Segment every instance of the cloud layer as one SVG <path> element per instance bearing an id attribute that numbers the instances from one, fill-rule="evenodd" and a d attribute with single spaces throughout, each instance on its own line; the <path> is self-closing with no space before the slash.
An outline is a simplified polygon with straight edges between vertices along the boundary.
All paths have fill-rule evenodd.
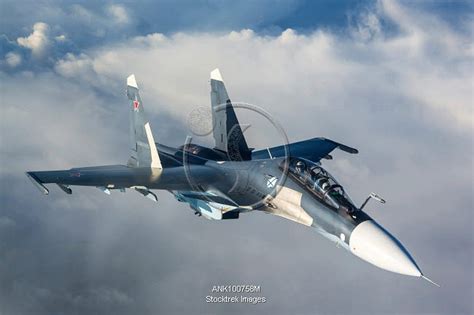
<path id="1" fill-rule="evenodd" d="M 34 24 L 33 28 L 33 32 L 27 37 L 20 37 L 16 40 L 20 46 L 25 47 L 31 49 L 33 56 L 38 57 L 42 56 L 46 50 L 49 44 L 48 34 L 49 30 L 49 26 L 46 23 L 40 22 Z"/>
<path id="2" fill-rule="evenodd" d="M 473 214 L 472 70 L 473 48 L 469 22 L 461 22 L 457 29 L 430 13 L 388 1 L 354 14 L 350 24 L 343 32 L 319 28 L 305 34 L 289 29 L 272 36 L 248 29 L 225 32 L 184 32 L 173 34 L 149 33 L 59 54 L 49 60 L 47 70 L 28 69 L 28 63 L 11 55 L 4 60 L 9 70 L 0 73 L 2 102 L 1 130 L 0 260 L 0 304 L 2 313 L 122 313 L 155 314 L 269 313 L 276 314 L 350 313 L 355 314 L 443 313 L 472 314 Z M 284 126 L 292 142 L 320 135 L 357 147 L 361 153 L 354 157 L 336 151 L 333 161 L 325 163 L 346 187 L 357 204 L 373 189 L 389 201 L 382 209 L 371 204 L 367 210 L 408 247 L 424 272 L 443 286 L 439 290 L 419 280 L 397 276 L 368 265 L 316 235 L 314 231 L 275 217 L 254 213 L 243 216 L 237 222 L 210 222 L 194 217 L 190 209 L 174 201 L 168 193 L 160 192 L 158 206 L 134 193 L 106 195 L 92 188 L 76 188 L 70 197 L 53 187 L 47 199 L 41 197 L 23 174 L 25 170 L 122 163 L 128 158 L 128 121 L 124 91 L 125 77 L 132 72 L 136 75 L 157 142 L 180 146 L 188 132 L 186 124 L 189 113 L 197 106 L 209 105 L 209 71 L 219 66 L 232 99 L 262 106 Z M 261 286 L 268 302 L 263 305 L 208 305 L 204 300 L 213 284 L 254 283 Z M 44 46 L 54 51 L 62 44 L 54 38 L 64 33 L 50 24 L 38 26 L 17 41 L 33 54 Z M 83 7 L 75 7 L 75 16 L 82 16 L 81 25 L 107 13 L 114 24 L 133 25 L 136 12 L 114 4 L 94 13 Z M 253 126 L 248 132 L 249 145 L 260 148 L 280 142 L 264 129 Z M 242 122 L 249 118 L 246 112 L 238 112 Z M 66 31 L 62 42 L 75 39 Z"/>

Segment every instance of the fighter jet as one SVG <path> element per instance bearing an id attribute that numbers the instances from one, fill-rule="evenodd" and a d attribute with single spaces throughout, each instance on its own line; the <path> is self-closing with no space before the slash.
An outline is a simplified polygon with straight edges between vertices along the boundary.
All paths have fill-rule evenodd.
<path id="1" fill-rule="evenodd" d="M 259 150 L 249 148 L 229 97 L 219 70 L 215 69 L 210 76 L 211 94 L 212 132 L 216 147 L 210 148 L 190 143 L 175 148 L 155 142 L 150 123 L 146 116 L 134 74 L 128 77 L 126 90 L 129 101 L 130 123 L 131 155 L 126 164 L 74 168 L 67 170 L 39 171 L 27 171 L 27 175 L 40 191 L 47 195 L 49 191 L 45 185 L 54 183 L 67 194 L 72 194 L 71 186 L 87 186 L 96 187 L 108 194 L 113 190 L 133 190 L 156 202 L 158 198 L 152 190 L 166 190 L 172 193 L 179 202 L 188 203 L 196 214 L 211 220 L 223 220 L 238 219 L 241 214 L 258 211 L 282 217 L 312 228 L 317 232 L 358 257 L 378 267 L 395 273 L 422 278 L 432 281 L 425 277 L 413 258 L 401 243 L 362 209 L 371 198 L 385 204 L 384 199 L 372 192 L 361 206 L 356 206 L 340 183 L 322 165 L 321 159 L 332 159 L 330 153 L 337 148 L 350 154 L 359 153 L 356 149 L 332 140 L 320 137 Z"/>

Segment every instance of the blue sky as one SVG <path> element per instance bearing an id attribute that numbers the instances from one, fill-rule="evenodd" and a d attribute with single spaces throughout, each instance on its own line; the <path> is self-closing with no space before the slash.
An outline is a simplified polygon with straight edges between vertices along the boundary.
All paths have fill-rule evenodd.
<path id="1" fill-rule="evenodd" d="M 176 1 L 143 1 L 136 4 L 132 2 L 99 2 L 25 1 L 19 2 L 6 0 L 1 2 L 1 48 L 0 53 L 4 58 L 10 52 L 14 52 L 21 56 L 27 69 L 39 69 L 46 65 L 50 66 L 67 53 L 77 53 L 109 43 L 119 42 L 134 36 L 156 33 L 170 35 L 179 32 L 205 32 L 220 33 L 234 30 L 251 29 L 259 34 L 276 35 L 288 28 L 294 29 L 299 33 L 309 33 L 320 28 L 342 33 L 358 19 L 359 15 L 378 6 L 376 1 L 304 1 L 300 0 L 276 1 Z M 404 5 L 413 9 L 431 13 L 460 30 L 466 32 L 465 21 L 472 18 L 473 6 L 471 1 L 405 1 Z M 17 39 L 31 33 L 33 25 L 38 22 L 47 23 L 49 34 L 54 37 L 64 36 L 63 40 L 56 39 L 55 44 L 50 47 L 48 58 L 31 62 L 28 48 L 18 44 Z M 397 32 L 392 23 L 380 16 L 380 21 L 387 35 L 390 31 Z M 11 71 L 8 66 L 2 63 L 3 71 Z"/>
<path id="2" fill-rule="evenodd" d="M 0 119 L 0 314 L 81 314 L 85 313 L 186 314 L 241 313 L 302 314 L 472 314 L 473 274 L 473 96 L 473 4 L 468 1 L 154 1 L 140 2 L 0 1 L 0 88 L 2 112 Z M 360 149 L 354 157 L 337 151 L 324 165 L 339 179 L 357 204 L 374 190 L 389 201 L 382 209 L 370 204 L 366 211 L 403 242 L 425 273 L 443 286 L 439 289 L 420 281 L 384 272 L 339 249 L 310 230 L 276 217 L 251 213 L 234 222 L 209 222 L 195 217 L 188 207 L 177 203 L 168 192 L 158 192 L 158 206 L 135 193 L 105 195 L 95 188 L 77 188 L 69 197 L 53 187 L 47 198 L 39 194 L 24 175 L 25 170 L 66 169 L 70 167 L 125 163 L 128 158 L 128 104 L 124 94 L 125 77 L 134 72 L 156 141 L 175 147 L 183 143 L 188 132 L 187 117 L 197 106 L 209 106 L 209 72 L 219 66 L 232 99 L 261 106 L 282 124 L 291 142 L 322 135 Z M 261 285 L 269 302 L 259 308 L 242 305 L 206 305 L 203 301 L 211 285 L 228 283 L 255 283 Z M 262 148 L 279 144 L 273 136 L 250 128 L 246 136 L 251 147 Z M 242 123 L 246 123 L 245 113 L 237 113 Z"/>

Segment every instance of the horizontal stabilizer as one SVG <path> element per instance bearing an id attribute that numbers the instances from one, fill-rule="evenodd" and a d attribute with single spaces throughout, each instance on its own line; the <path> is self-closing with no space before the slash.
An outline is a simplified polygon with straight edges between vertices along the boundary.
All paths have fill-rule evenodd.
<path id="1" fill-rule="evenodd" d="M 306 140 L 288 144 L 287 147 L 289 156 L 294 157 L 300 157 L 308 159 L 312 161 L 317 162 L 323 158 L 329 157 L 329 153 L 338 148 L 345 152 L 352 154 L 357 154 L 359 150 L 326 138 L 313 138 Z M 285 157 L 285 146 L 279 146 L 257 151 L 252 153 L 252 159 L 261 159 L 281 157 Z"/>
<path id="2" fill-rule="evenodd" d="M 338 144 L 338 148 L 345 152 L 352 154 L 357 154 L 358 152 L 358 150 L 354 148 L 347 146 L 343 144 L 338 143 L 333 141 L 334 143 Z M 328 140 L 330 141 L 332 141 L 333 140 Z M 325 139 L 327 140 L 329 139 Z"/>

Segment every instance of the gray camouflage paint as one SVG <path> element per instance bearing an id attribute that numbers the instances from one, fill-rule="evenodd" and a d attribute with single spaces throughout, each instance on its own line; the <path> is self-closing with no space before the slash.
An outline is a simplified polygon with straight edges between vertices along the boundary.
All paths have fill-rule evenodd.
<path id="1" fill-rule="evenodd" d="M 336 148 L 354 154 L 357 150 L 328 139 L 317 138 L 288 145 L 288 148 L 276 147 L 267 150 L 270 157 L 261 158 L 261 153 L 256 152 L 253 160 L 224 85 L 222 81 L 211 79 L 211 98 L 216 148 L 212 149 L 190 144 L 175 148 L 155 143 L 138 91 L 134 75 L 127 79 L 127 95 L 130 101 L 130 118 L 131 156 L 127 165 L 113 165 L 77 168 L 66 170 L 27 172 L 27 174 L 44 193 L 49 193 L 44 184 L 57 183 L 65 193 L 71 193 L 70 186 L 95 186 L 106 192 L 110 190 L 132 188 L 157 202 L 156 195 L 149 190 L 154 189 L 169 190 L 179 201 L 188 203 L 193 210 L 209 219 L 237 219 L 240 212 L 261 211 L 281 216 L 299 223 L 312 226 L 318 233 L 340 244 L 348 251 L 352 231 L 361 223 L 372 219 L 361 210 L 349 214 L 341 207 L 337 208 L 329 206 L 288 170 L 289 156 L 281 156 L 297 152 L 303 156 L 312 157 L 312 163 L 318 162 Z M 225 100 L 225 106 L 221 108 L 218 102 Z"/>

